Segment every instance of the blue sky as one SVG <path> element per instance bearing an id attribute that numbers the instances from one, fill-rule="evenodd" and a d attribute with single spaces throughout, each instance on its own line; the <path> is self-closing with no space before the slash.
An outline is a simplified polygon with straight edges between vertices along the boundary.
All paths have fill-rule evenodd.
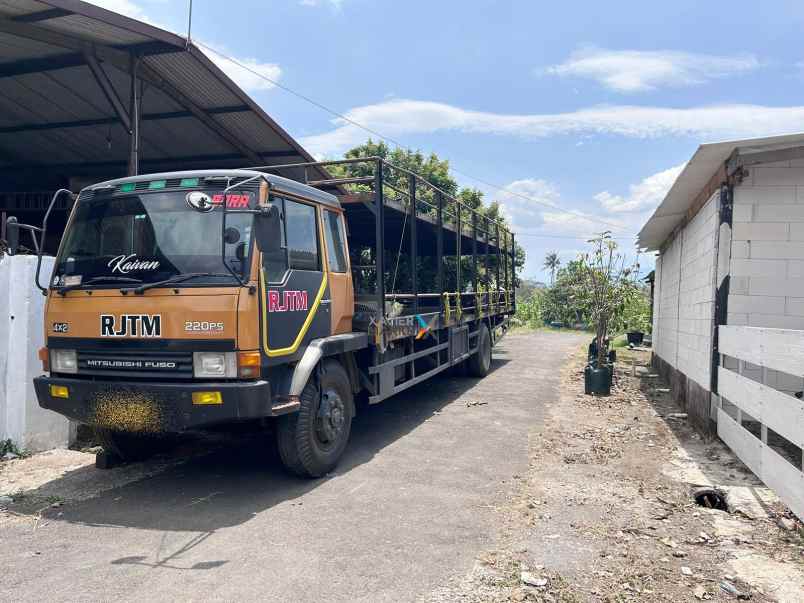
<path id="1" fill-rule="evenodd" d="M 461 184 L 482 189 L 488 200 L 499 199 L 529 256 L 523 275 L 547 280 L 541 264 L 546 251 L 557 250 L 565 262 L 584 248 L 584 238 L 605 228 L 613 231 L 627 247 L 700 142 L 804 131 L 804 55 L 800 43 L 804 22 L 804 3 L 788 0 L 746 4 L 719 1 L 595 2 L 360 0 L 194 0 L 193 38 L 409 147 L 449 159 Z M 369 135 L 209 52 L 211 56 L 285 128 L 316 156 L 334 158 Z M 94 0 L 96 4 L 185 34 L 187 23 L 187 2 L 174 0 Z"/>

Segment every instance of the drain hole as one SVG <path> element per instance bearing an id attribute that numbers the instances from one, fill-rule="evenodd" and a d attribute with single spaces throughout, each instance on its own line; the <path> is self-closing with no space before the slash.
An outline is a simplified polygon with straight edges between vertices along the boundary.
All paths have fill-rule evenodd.
<path id="1" fill-rule="evenodd" d="M 724 511 L 728 511 L 728 505 L 726 501 L 726 494 L 722 491 L 709 488 L 699 489 L 692 494 L 697 505 L 707 508 Z"/>

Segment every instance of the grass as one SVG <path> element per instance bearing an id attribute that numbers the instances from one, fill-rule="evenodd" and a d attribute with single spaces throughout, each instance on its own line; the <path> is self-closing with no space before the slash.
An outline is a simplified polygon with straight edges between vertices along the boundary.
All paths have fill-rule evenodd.
<path id="1" fill-rule="evenodd" d="M 628 346 L 627 337 L 625 334 L 621 334 L 614 338 L 614 339 L 611 343 L 611 348 L 623 348 Z"/>
<path id="2" fill-rule="evenodd" d="M 18 448 L 16 444 L 10 439 L 0 441 L 0 458 L 2 458 L 5 454 L 10 453 L 17 455 L 19 457 L 24 457 L 29 456 L 27 452 Z"/>

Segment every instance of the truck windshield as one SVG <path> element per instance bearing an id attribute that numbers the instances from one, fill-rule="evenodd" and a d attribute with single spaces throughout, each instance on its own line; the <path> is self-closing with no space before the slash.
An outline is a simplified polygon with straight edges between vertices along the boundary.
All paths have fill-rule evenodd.
<path id="1" fill-rule="evenodd" d="M 192 208 L 185 200 L 185 192 L 156 192 L 122 197 L 80 200 L 57 260 L 53 286 L 73 286 L 97 277 L 111 277 L 107 279 L 96 279 L 92 286 L 105 287 L 121 286 L 113 277 L 125 277 L 143 283 L 150 283 L 189 273 L 219 273 L 223 276 L 198 277 L 186 284 L 232 284 L 235 278 L 226 275 L 227 271 L 221 260 L 222 213 L 220 206 L 206 212 Z M 243 274 L 247 271 L 253 217 L 249 214 L 228 214 L 224 259 L 236 273 Z"/>

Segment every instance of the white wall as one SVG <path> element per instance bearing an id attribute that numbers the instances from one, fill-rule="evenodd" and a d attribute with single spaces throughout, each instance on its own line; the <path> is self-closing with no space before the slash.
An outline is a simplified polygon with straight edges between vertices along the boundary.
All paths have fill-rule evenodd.
<path id="1" fill-rule="evenodd" d="M 731 263 L 731 275 L 728 303 L 728 324 L 804 330 L 804 159 L 751 166 L 747 179 L 735 187 Z M 804 390 L 804 379 L 769 370 L 765 382 L 768 386 L 785 391 L 794 392 Z M 762 380 L 760 368 L 748 364 L 743 373 L 755 380 Z M 736 368 L 736 361 L 727 362 L 728 368 Z"/>
<path id="2" fill-rule="evenodd" d="M 714 283 L 716 233 L 718 228 L 718 214 L 719 192 L 716 192 L 692 220 L 677 235 L 657 259 L 657 265 L 654 308 L 656 313 L 653 340 L 655 354 L 707 390 L 710 386 L 712 338 L 715 290 Z"/>
<path id="3" fill-rule="evenodd" d="M 718 208 L 720 195 L 718 190 L 683 230 L 682 260 L 680 286 L 677 358 L 677 368 L 683 373 L 706 390 L 710 389 L 714 316 L 716 236 L 718 228 Z"/>
<path id="4" fill-rule="evenodd" d="M 69 422 L 63 417 L 53 412 L 41 409 L 38 405 L 31 380 L 42 373 L 38 351 L 44 344 L 43 318 L 45 298 L 35 286 L 34 281 L 36 258 L 31 256 L 0 257 L 0 440 L 10 439 L 21 449 L 36 451 L 67 446 L 69 436 Z M 52 271 L 53 258 L 43 258 L 41 282 L 46 283 Z"/>
<path id="5" fill-rule="evenodd" d="M 660 256 L 661 268 L 657 276 L 658 285 L 653 293 L 656 297 L 655 306 L 658 310 L 658 335 L 653 335 L 653 345 L 657 355 L 674 368 L 677 364 L 678 308 L 679 283 L 680 271 L 681 237 L 676 237 Z"/>

